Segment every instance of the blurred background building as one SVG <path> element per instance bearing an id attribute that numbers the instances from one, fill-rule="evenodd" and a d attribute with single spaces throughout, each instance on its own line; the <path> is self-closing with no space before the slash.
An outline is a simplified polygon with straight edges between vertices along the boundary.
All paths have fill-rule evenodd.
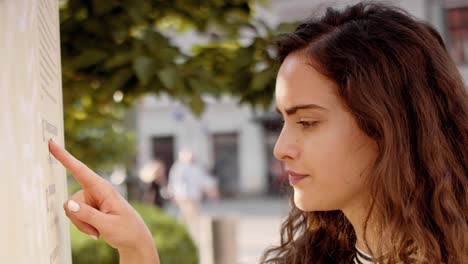
<path id="1" fill-rule="evenodd" d="M 227 96 L 218 101 L 205 96 L 206 110 L 200 117 L 195 117 L 188 108 L 165 96 L 153 96 L 145 96 L 135 107 L 137 143 L 137 162 L 138 167 L 153 159 L 162 159 L 170 168 L 179 150 L 185 147 L 190 148 L 204 165 L 218 180 L 222 197 L 277 195 L 279 191 L 276 183 L 281 179 L 282 173 L 271 153 L 278 134 L 279 118 L 273 111 L 264 111 L 248 106 L 239 106 L 237 100 Z M 399 0 L 394 2 L 415 16 L 432 24 L 442 35 L 453 58 L 457 63 L 465 81 L 468 82 L 468 0 Z M 300 21 L 317 12 L 324 5 L 344 6 L 355 1 L 272 0 L 269 7 L 258 7 L 255 14 L 272 26 L 285 22 Z M 193 45 L 208 40 L 210 36 L 190 32 L 173 37 L 179 47 L 188 51 Z"/>

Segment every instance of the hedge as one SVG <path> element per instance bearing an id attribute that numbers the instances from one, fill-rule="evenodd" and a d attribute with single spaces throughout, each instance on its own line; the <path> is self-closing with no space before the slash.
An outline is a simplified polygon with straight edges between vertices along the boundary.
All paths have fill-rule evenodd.
<path id="1" fill-rule="evenodd" d="M 196 247 L 193 241 L 184 226 L 180 224 L 177 220 L 155 207 L 138 203 L 132 203 L 132 206 L 139 212 L 143 219 L 150 229 L 158 249 L 161 263 L 166 264 L 198 264 L 198 255 Z M 70 223 L 72 251 L 72 256 L 73 264 L 118 264 L 118 254 L 116 250 L 111 247 L 102 239 L 95 241 L 79 231 L 73 224 Z"/>

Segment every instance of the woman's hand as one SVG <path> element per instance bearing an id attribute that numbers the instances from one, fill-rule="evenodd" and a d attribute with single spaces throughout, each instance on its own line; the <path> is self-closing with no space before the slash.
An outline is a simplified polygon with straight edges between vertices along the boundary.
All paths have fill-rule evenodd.
<path id="1" fill-rule="evenodd" d="M 120 263 L 159 263 L 157 252 L 151 233 L 140 216 L 120 194 L 112 187 L 110 183 L 100 177 L 85 165 L 70 154 L 62 147 L 50 140 L 49 147 L 51 154 L 67 168 L 81 186 L 82 190 L 72 195 L 69 201 L 64 203 L 64 207 L 66 214 L 79 230 L 89 235 L 94 238 L 101 237 L 108 243 L 119 251 L 120 257 Z"/>

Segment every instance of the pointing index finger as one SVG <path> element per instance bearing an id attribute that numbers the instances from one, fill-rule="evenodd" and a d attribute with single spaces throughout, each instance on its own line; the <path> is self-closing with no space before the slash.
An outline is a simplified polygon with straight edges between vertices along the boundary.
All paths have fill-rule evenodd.
<path id="1" fill-rule="evenodd" d="M 67 169 L 68 169 L 84 190 L 91 189 L 100 186 L 102 186 L 107 182 L 95 173 L 84 164 L 73 156 L 67 150 L 56 143 L 51 139 L 49 142 L 49 150 L 52 155 Z"/>

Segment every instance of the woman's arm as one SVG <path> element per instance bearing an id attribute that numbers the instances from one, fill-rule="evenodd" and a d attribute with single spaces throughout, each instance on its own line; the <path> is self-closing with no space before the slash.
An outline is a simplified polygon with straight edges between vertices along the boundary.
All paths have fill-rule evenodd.
<path id="1" fill-rule="evenodd" d="M 153 246 L 151 247 L 126 250 L 119 250 L 119 263 L 122 264 L 132 264 L 136 263 L 147 264 L 159 264 L 159 258 L 155 249 L 156 248 L 153 243 L 148 243 L 148 245 L 153 244 Z"/>
<path id="2" fill-rule="evenodd" d="M 81 231 L 91 236 L 101 237 L 111 246 L 118 250 L 121 264 L 132 264 L 136 263 L 147 264 L 159 264 L 158 254 L 151 233 L 141 217 L 129 203 L 113 188 L 111 184 L 99 176 L 70 154 L 63 148 L 51 140 L 49 143 L 49 149 L 52 155 L 68 169 L 83 189 L 72 195 L 68 201 L 64 203 L 64 209 L 66 214 L 77 228 Z"/>

